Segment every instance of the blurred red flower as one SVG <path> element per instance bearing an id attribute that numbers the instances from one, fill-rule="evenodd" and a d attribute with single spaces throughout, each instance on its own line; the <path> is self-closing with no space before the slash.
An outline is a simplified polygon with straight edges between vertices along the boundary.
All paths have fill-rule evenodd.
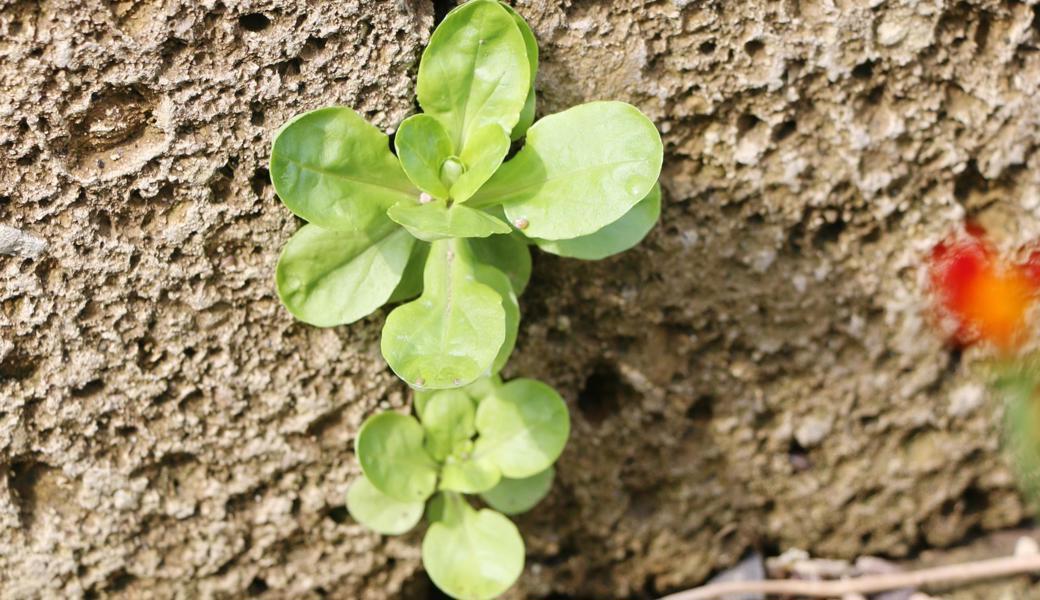
<path id="1" fill-rule="evenodd" d="M 1034 251 L 1024 265 L 1003 260 L 985 238 L 985 232 L 976 225 L 969 223 L 964 234 L 952 236 L 939 244 L 933 249 L 929 266 L 931 281 L 943 309 L 957 324 L 956 341 L 965 345 L 981 341 L 989 342 L 1003 352 L 1015 350 L 1026 338 L 1029 310 L 1040 289 L 1040 251 Z"/>

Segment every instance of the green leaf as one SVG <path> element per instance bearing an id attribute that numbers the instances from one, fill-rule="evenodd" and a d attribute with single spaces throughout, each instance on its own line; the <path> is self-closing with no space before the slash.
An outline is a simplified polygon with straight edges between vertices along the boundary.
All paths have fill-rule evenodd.
<path id="1" fill-rule="evenodd" d="M 412 417 L 393 412 L 383 412 L 366 419 L 358 434 L 355 445 L 359 462 L 366 477 L 377 489 L 386 495 L 401 501 L 421 502 L 426 500 L 435 490 L 438 466 L 423 447 L 423 427 Z"/>
<path id="2" fill-rule="evenodd" d="M 497 512 L 487 509 L 476 511 L 456 494 L 451 494 L 438 514 L 441 518 L 431 524 L 423 541 L 422 554 L 424 567 L 436 586 L 446 593 L 460 600 L 489 600 L 503 594 L 522 574 L 525 555 L 524 543 L 517 528 L 508 518 Z"/>
<path id="3" fill-rule="evenodd" d="M 422 517 L 425 505 L 424 501 L 401 501 L 382 493 L 366 477 L 360 476 L 352 483 L 347 493 L 346 504 L 349 513 L 361 524 L 379 533 L 386 535 L 400 535 L 412 529 Z"/>
<path id="4" fill-rule="evenodd" d="M 530 86 L 519 120 L 513 129 L 510 136 L 513 141 L 521 138 L 534 121 L 536 105 L 535 82 L 538 65 L 539 55 L 537 40 L 529 25 L 515 10 L 503 2 L 502 6 L 510 13 L 517 25 L 523 37 L 530 70 Z"/>
<path id="5" fill-rule="evenodd" d="M 394 372 L 407 383 L 415 387 L 437 389 L 460 387 L 488 373 L 505 337 L 505 313 L 500 296 L 495 290 L 474 280 L 474 267 L 464 252 L 458 252 L 463 240 L 441 240 L 433 243 L 424 274 L 424 293 L 416 300 L 398 307 L 388 317 L 384 326 L 381 346 L 383 355 Z"/>
<path id="6" fill-rule="evenodd" d="M 515 233 L 508 235 L 497 235 L 484 238 L 472 238 L 467 240 L 472 250 L 479 261 L 493 266 L 506 274 L 509 278 L 515 292 L 519 297 L 525 289 L 530 278 L 532 267 L 530 251 L 527 244 L 521 236 Z"/>
<path id="7" fill-rule="evenodd" d="M 455 451 L 445 459 L 441 472 L 440 489 L 444 490 L 470 494 L 483 492 L 492 489 L 499 481 L 501 477 L 500 470 L 491 460 L 472 455 L 473 443 L 468 440 L 459 444 Z"/>
<path id="8" fill-rule="evenodd" d="M 523 513 L 531 509 L 545 497 L 551 489 L 555 473 L 555 469 L 551 467 L 547 469 L 529 477 L 521 479 L 502 478 L 498 485 L 488 491 L 481 494 L 481 498 L 493 508 L 507 515 L 514 515 Z"/>
<path id="9" fill-rule="evenodd" d="M 422 57 L 418 72 L 417 93 L 423 111 L 439 119 L 453 141 L 456 153 L 461 153 L 469 144 L 468 140 L 473 133 L 490 124 L 495 124 L 509 132 L 517 122 L 530 86 L 531 75 L 523 36 L 508 11 L 495 1 L 475 0 L 462 5 L 450 12 L 434 32 Z"/>
<path id="10" fill-rule="evenodd" d="M 485 398 L 493 394 L 503 384 L 500 375 L 496 374 L 489 377 L 483 377 L 462 388 L 477 405 Z"/>
<path id="11" fill-rule="evenodd" d="M 406 198 L 416 198 L 419 193 L 407 178 L 396 157 L 390 152 L 388 136 L 366 122 L 351 109 L 344 107 L 329 107 L 305 113 L 292 119 L 276 134 L 271 153 L 270 172 L 275 191 L 288 208 L 303 219 L 327 229 L 351 231 L 365 231 L 385 221 L 385 212 L 392 205 Z"/>
<path id="12" fill-rule="evenodd" d="M 414 245 L 403 274 L 399 283 L 387 302 L 396 303 L 411 299 L 421 294 L 423 287 L 423 272 L 430 247 L 429 243 L 418 242 Z"/>
<path id="13" fill-rule="evenodd" d="M 436 118 L 425 114 L 416 114 L 404 120 L 399 127 L 395 136 L 395 144 L 397 155 L 408 178 L 420 189 L 439 199 L 446 200 L 449 195 L 449 189 L 441 179 L 441 170 L 443 163 L 454 154 L 453 144 L 444 128 Z"/>
<path id="14" fill-rule="evenodd" d="M 460 159 L 465 168 L 451 188 L 450 194 L 455 201 L 461 203 L 468 199 L 489 179 L 500 166 L 510 147 L 510 138 L 501 127 L 495 124 L 491 124 L 475 131 L 461 154 Z"/>
<path id="15" fill-rule="evenodd" d="M 505 366 L 515 346 L 517 340 L 520 317 L 520 311 L 517 297 L 512 288 L 509 278 L 503 273 L 490 265 L 476 264 L 474 271 L 475 279 L 495 290 L 501 298 L 503 308 L 505 312 L 505 338 L 492 366 L 492 372 L 497 373 Z"/>
<path id="16" fill-rule="evenodd" d="M 528 237 L 552 240 L 572 238 L 590 234 L 619 219 L 648 194 L 658 178 L 663 158 L 663 148 L 660 136 L 652 122 L 635 107 L 621 102 L 591 102 L 544 118 L 533 125 L 527 133 L 525 146 L 514 158 L 504 164 L 469 202 L 470 206 L 481 207 L 502 203 L 508 219 Z"/>
<path id="17" fill-rule="evenodd" d="M 444 239 L 455 238 L 482 237 L 509 232 L 510 228 L 507 224 L 487 213 L 464 205 L 456 204 L 449 206 L 443 200 L 434 200 L 422 205 L 416 200 L 406 200 L 391 207 L 388 212 L 388 216 L 406 229 L 416 238 L 431 242 Z"/>
<path id="18" fill-rule="evenodd" d="M 466 393 L 457 389 L 436 391 L 423 404 L 421 415 L 422 423 L 426 433 L 425 446 L 435 460 L 442 461 L 450 454 L 459 442 L 469 440 L 475 433 L 474 421 L 475 415 L 474 403 Z"/>
<path id="19" fill-rule="evenodd" d="M 562 256 L 588 260 L 599 260 L 626 250 L 638 244 L 653 228 L 659 218 L 661 205 L 660 185 L 655 185 L 647 196 L 618 220 L 591 234 L 565 240 L 535 240 L 536 244 L 544 251 Z"/>
<path id="20" fill-rule="evenodd" d="M 476 425 L 479 434 L 474 452 L 476 456 L 490 458 L 500 469 L 504 476 L 517 479 L 529 477 L 548 468 L 558 458 L 566 443 L 570 427 L 567 407 L 557 392 L 544 383 L 530 379 L 515 379 L 499 388 L 496 393 L 482 400 L 477 408 Z"/>
<path id="21" fill-rule="evenodd" d="M 1020 487 L 1031 504 L 1035 507 L 1040 506 L 1040 407 L 1037 400 L 1038 381 L 1036 376 L 1031 372 L 1035 367 L 1031 358 L 1017 372 L 1006 373 L 998 381 L 996 388 L 1005 401 L 1005 442 L 1012 459 L 1013 466 Z"/>
<path id="22" fill-rule="evenodd" d="M 314 225 L 305 225 L 285 244 L 276 268 L 276 285 L 279 297 L 290 313 L 302 321 L 321 327 L 351 323 L 368 315 L 388 301 L 405 272 L 414 240 L 406 231 L 387 223 L 374 232 L 356 232 L 327 230 Z"/>

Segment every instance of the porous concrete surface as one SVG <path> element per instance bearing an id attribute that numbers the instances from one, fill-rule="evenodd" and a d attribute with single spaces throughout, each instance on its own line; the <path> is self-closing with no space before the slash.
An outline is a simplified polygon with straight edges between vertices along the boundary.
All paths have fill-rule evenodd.
<path id="1" fill-rule="evenodd" d="M 1008 249 L 1040 234 L 1040 7 L 1030 2 L 981 0 L 517 1 L 541 41 L 540 115 L 596 98 L 634 102 L 658 124 L 665 142 L 662 223 L 637 250 L 594 264 L 537 254 L 517 350 L 506 374 L 539 377 L 560 388 L 572 410 L 573 432 L 548 501 L 518 520 L 529 547 L 527 569 L 510 598 L 646 598 L 699 583 L 755 547 L 767 553 L 798 546 L 817 556 L 852 557 L 865 553 L 900 558 L 1018 523 L 1028 515 L 999 451 L 999 407 L 982 388 L 981 351 L 952 352 L 931 327 L 921 263 L 930 246 L 967 215 L 987 224 Z M 0 596 L 7 598 L 427 598 L 430 592 L 419 561 L 420 530 L 396 540 L 368 533 L 345 514 L 343 493 L 358 471 L 351 444 L 362 418 L 382 408 L 406 408 L 410 397 L 379 356 L 378 336 L 385 309 L 353 326 L 319 330 L 296 322 L 278 304 L 271 280 L 278 250 L 299 224 L 274 197 L 265 168 L 272 134 L 299 111 L 337 103 L 352 106 L 381 128 L 392 128 L 414 110 L 413 85 L 419 54 L 444 3 L 413 0 L 0 0 L 0 223 L 47 242 L 38 257 L 0 256 Z"/>

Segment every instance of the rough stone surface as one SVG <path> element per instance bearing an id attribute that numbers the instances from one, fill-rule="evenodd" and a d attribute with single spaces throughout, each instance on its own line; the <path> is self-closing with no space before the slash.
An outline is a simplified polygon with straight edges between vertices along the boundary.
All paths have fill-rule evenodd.
<path id="1" fill-rule="evenodd" d="M 1040 234 L 1040 7 L 1032 3 L 990 0 L 579 1 L 517 2 L 543 44 L 539 112 L 545 114 L 591 99 L 622 99 L 638 105 L 658 123 L 666 143 L 663 222 L 639 249 L 592 264 L 538 254 L 511 374 L 539 377 L 561 388 L 573 411 L 574 432 L 550 499 L 519 521 L 529 548 L 527 571 L 511 597 L 645 598 L 692 585 L 737 562 L 748 549 L 804 548 L 817 556 L 906 556 L 1019 522 L 1027 515 L 999 453 L 998 408 L 976 390 L 978 352 L 952 353 L 930 329 L 920 264 L 929 246 L 966 215 L 990 225 L 1008 248 Z M 353 106 L 380 127 L 391 128 L 412 111 L 415 66 L 441 4 L 415 0 L 0 0 L 0 222 L 47 242 L 39 257 L 0 255 L 0 593 L 4 598 L 111 597 L 426 598 L 416 534 L 385 540 L 355 525 L 343 509 L 345 487 L 358 470 L 350 448 L 360 420 L 379 408 L 407 406 L 408 395 L 379 358 L 378 336 L 384 310 L 355 326 L 321 330 L 293 322 L 274 296 L 271 276 L 279 248 L 299 225 L 274 197 L 264 168 L 272 133 L 295 112 L 335 103 Z"/>

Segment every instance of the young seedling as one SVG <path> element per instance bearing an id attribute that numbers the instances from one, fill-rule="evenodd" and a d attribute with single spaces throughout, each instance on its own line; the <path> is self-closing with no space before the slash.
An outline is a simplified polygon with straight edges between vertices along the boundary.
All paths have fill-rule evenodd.
<path id="1" fill-rule="evenodd" d="M 271 159 L 272 182 L 287 208 L 308 222 L 285 246 L 277 267 L 277 289 L 282 302 L 298 319 L 320 327 L 354 323 L 386 303 L 418 298 L 391 311 L 384 327 L 381 351 L 395 374 L 419 390 L 456 388 L 498 371 L 507 359 L 519 320 L 510 310 L 530 268 L 527 243 L 563 256 L 597 260 L 636 245 L 654 225 L 661 209 L 657 183 L 662 161 L 662 143 L 654 124 L 636 108 L 621 102 L 590 102 L 544 118 L 533 124 L 538 45 L 522 17 L 494 0 L 473 0 L 453 10 L 435 31 L 419 65 L 417 93 L 423 112 L 409 117 L 397 128 L 392 154 L 388 137 L 347 107 L 329 107 L 306 113 L 289 121 L 275 137 Z M 512 140 L 522 140 L 523 148 L 506 162 Z"/>
<path id="2" fill-rule="evenodd" d="M 425 513 L 430 524 L 423 545 L 423 562 L 435 585 L 458 599 L 492 599 L 513 584 L 524 566 L 524 545 L 517 529 L 505 515 L 527 511 L 550 491 L 554 464 L 570 433 L 566 406 L 552 387 L 524 378 L 502 384 L 498 376 L 516 344 L 520 315 L 518 299 L 531 276 L 530 244 L 557 255 L 592 260 L 619 253 L 639 243 L 659 219 L 662 143 L 654 124 L 636 108 L 621 102 L 592 102 L 534 121 L 538 43 L 525 21 L 509 7 L 494 0 L 473 0 L 451 11 L 433 34 L 418 69 L 417 98 L 423 111 L 400 123 L 393 141 L 346 106 L 323 108 L 294 117 L 275 135 L 270 169 L 276 192 L 291 211 L 308 222 L 285 245 L 275 271 L 279 298 L 297 319 L 321 327 L 353 323 L 388 303 L 404 302 L 389 313 L 382 330 L 381 351 L 393 371 L 414 389 L 418 419 L 392 412 L 370 416 L 357 435 L 356 450 L 364 475 L 349 488 L 347 507 L 358 521 L 383 534 L 400 534 L 413 528 Z M 475 510 L 465 496 L 477 494 L 490 509 Z M 521 144 L 519 151 L 507 161 L 511 147 Z"/>
<path id="3" fill-rule="evenodd" d="M 464 388 L 417 393 L 415 407 L 419 419 L 394 412 L 384 412 L 367 418 L 358 435 L 355 449 L 364 475 L 352 483 L 347 495 L 347 509 L 361 524 L 386 535 L 402 534 L 417 525 L 425 511 L 430 522 L 422 547 L 423 564 L 438 588 L 459 599 L 476 600 L 496 597 L 510 587 L 524 569 L 524 543 L 515 525 L 501 513 L 516 514 L 529 510 L 548 493 L 554 476 L 553 465 L 563 449 L 569 434 L 569 417 L 564 401 L 549 385 L 530 379 L 516 379 L 504 384 L 497 378 L 482 379 Z M 465 494 L 478 494 L 490 508 L 475 510 L 465 498 Z"/>

